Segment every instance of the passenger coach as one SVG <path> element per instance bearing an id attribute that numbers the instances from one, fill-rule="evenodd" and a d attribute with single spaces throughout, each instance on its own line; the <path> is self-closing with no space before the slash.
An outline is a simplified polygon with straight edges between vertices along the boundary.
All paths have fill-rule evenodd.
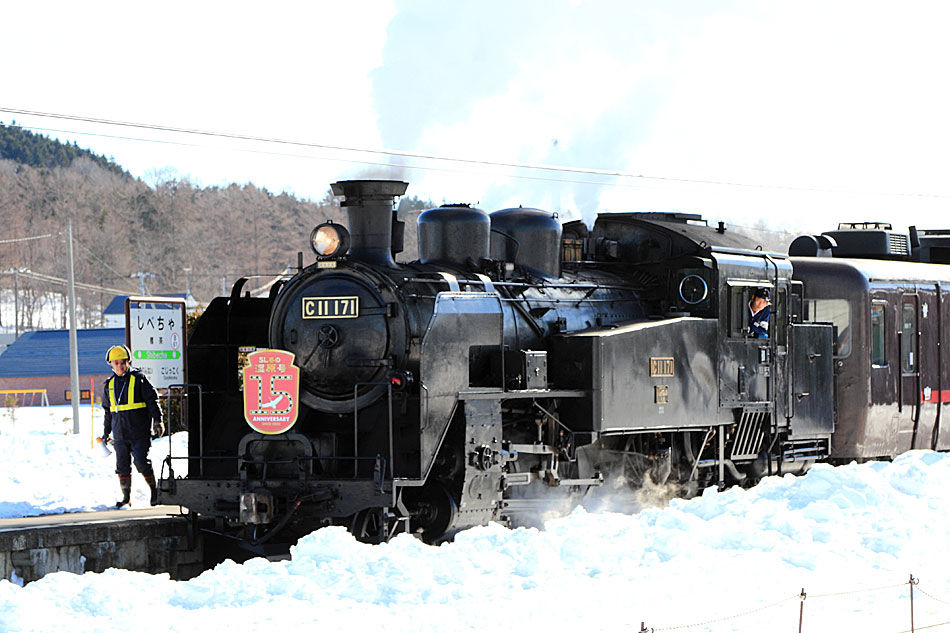
<path id="1" fill-rule="evenodd" d="M 943 245 L 950 237 L 940 232 L 911 232 L 910 236 L 893 231 L 888 223 L 841 224 L 838 231 L 800 238 L 790 248 L 794 279 L 804 284 L 806 298 L 802 307 L 804 321 L 834 323 L 836 336 L 834 352 L 836 419 L 831 458 L 838 460 L 887 458 L 911 449 L 950 450 L 950 420 L 950 365 L 939 351 L 950 348 L 950 267 L 942 265 Z M 933 263 L 913 262 L 912 258 L 937 261 Z"/>

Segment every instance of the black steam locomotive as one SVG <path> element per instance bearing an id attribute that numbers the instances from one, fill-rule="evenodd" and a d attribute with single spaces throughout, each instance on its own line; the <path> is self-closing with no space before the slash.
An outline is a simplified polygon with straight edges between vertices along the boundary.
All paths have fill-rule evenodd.
<path id="1" fill-rule="evenodd" d="M 465 528 L 493 521 L 519 522 L 555 502 L 567 507 L 589 495 L 644 486 L 669 486 L 688 496 L 709 485 L 750 484 L 769 474 L 802 472 L 818 460 L 884 459 L 913 448 L 949 449 L 950 435 L 941 413 L 950 401 L 950 365 L 941 351 L 950 343 L 950 267 L 902 260 L 948 262 L 950 236 L 937 232 L 900 235 L 884 225 L 852 225 L 794 242 L 788 255 L 766 252 L 721 224 L 709 227 L 699 216 L 674 213 L 602 213 L 590 231 L 581 221 L 561 224 L 549 213 L 524 207 L 487 213 L 467 205 L 447 205 L 424 212 L 418 218 L 419 260 L 397 265 L 404 230 L 392 204 L 408 184 L 394 181 L 343 181 L 332 186 L 348 213 L 348 228 L 327 222 L 312 231 L 315 258 L 264 298 L 250 297 L 239 280 L 229 297 L 215 298 L 198 322 L 188 342 L 184 413 L 189 431 L 188 476 L 177 478 L 173 459 L 163 467 L 161 502 L 182 505 L 253 548 L 295 539 L 322 525 L 345 525 L 359 538 L 374 542 L 405 531 L 435 543 Z M 296 420 L 290 429 L 266 433 L 247 424 L 242 358 L 256 349 L 290 352 L 300 373 Z M 749 302 L 757 289 L 769 289 L 772 302 L 770 337 L 749 338 Z"/>

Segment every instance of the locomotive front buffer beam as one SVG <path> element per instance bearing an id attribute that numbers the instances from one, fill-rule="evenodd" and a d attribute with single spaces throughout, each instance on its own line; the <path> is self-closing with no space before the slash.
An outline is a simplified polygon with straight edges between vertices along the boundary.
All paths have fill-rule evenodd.
<path id="1" fill-rule="evenodd" d="M 330 480 L 324 481 L 272 480 L 263 485 L 258 482 L 241 483 L 233 480 L 213 480 L 175 479 L 175 493 L 162 495 L 162 502 L 176 504 L 201 515 L 218 517 L 229 525 L 261 525 L 271 523 L 275 516 L 285 515 L 289 512 L 306 515 L 313 514 L 325 519 L 344 518 L 371 507 L 391 507 L 395 505 L 392 489 L 383 489 L 376 480 Z"/>

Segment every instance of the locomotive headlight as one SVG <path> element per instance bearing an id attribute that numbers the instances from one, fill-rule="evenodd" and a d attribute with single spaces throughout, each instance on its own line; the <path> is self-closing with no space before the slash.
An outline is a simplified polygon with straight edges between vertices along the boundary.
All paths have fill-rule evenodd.
<path id="1" fill-rule="evenodd" d="M 311 244 L 312 248 L 318 257 L 322 259 L 338 257 L 342 257 L 347 252 L 349 245 L 349 232 L 341 225 L 328 222 L 319 225 L 311 232 Z"/>

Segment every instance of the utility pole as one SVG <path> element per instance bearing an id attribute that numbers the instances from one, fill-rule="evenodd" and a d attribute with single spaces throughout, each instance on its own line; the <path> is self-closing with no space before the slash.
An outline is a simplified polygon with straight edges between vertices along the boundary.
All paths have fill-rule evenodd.
<path id="1" fill-rule="evenodd" d="M 14 286 L 14 295 L 15 313 L 14 317 L 15 325 L 15 339 L 19 338 L 19 327 L 18 288 L 18 275 L 19 269 L 16 267 L 13 268 Z"/>
<path id="2" fill-rule="evenodd" d="M 131 278 L 139 277 L 140 286 L 140 296 L 148 296 L 148 290 L 146 284 L 145 279 L 151 277 L 159 277 L 160 275 L 154 273 L 148 272 L 140 272 L 142 271 L 128 275 Z"/>
<path id="3" fill-rule="evenodd" d="M 71 220 L 67 220 L 68 279 L 69 317 L 70 378 L 71 382 L 71 398 L 73 414 L 73 433 L 78 435 L 80 431 L 79 410 L 80 392 L 79 387 L 78 342 L 76 319 L 76 298 L 74 276 L 74 265 Z"/>

